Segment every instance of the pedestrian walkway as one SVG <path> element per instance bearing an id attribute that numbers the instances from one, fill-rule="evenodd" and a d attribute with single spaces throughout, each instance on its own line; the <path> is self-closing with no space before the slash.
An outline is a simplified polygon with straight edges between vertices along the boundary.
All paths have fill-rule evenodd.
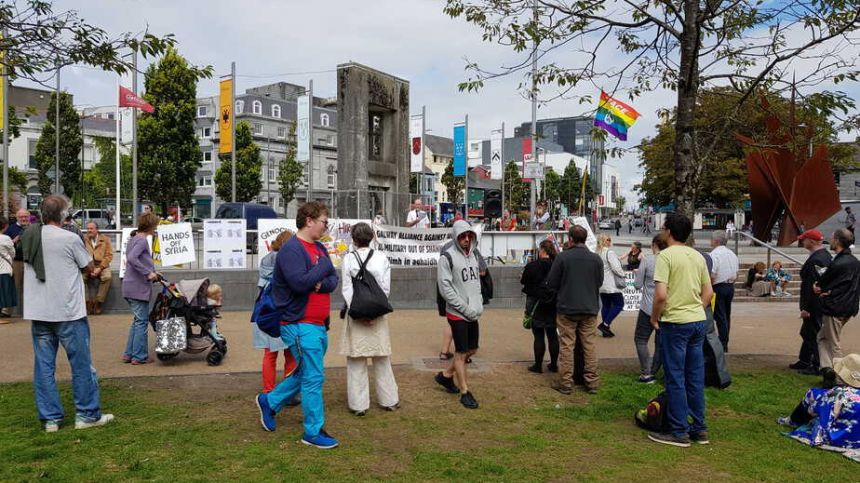
<path id="1" fill-rule="evenodd" d="M 219 322 L 219 329 L 227 338 L 229 351 L 222 365 L 215 367 L 208 366 L 203 355 L 182 354 L 168 364 L 157 362 L 140 366 L 125 364 L 120 360 L 130 324 L 130 315 L 104 315 L 91 317 L 93 363 L 101 377 L 162 376 L 222 373 L 260 372 L 262 353 L 252 348 L 249 312 L 228 312 Z M 730 355 L 746 354 L 795 356 L 800 344 L 799 330 L 800 322 L 796 303 L 772 303 L 765 306 L 754 304 L 737 304 L 733 309 Z M 393 364 L 423 364 L 423 359 L 436 360 L 440 347 L 443 322 L 435 310 L 398 310 L 389 317 L 393 351 L 392 360 Z M 487 309 L 481 321 L 481 347 L 475 359 L 479 362 L 504 362 L 527 361 L 532 358 L 532 334 L 521 327 L 522 311 L 510 309 Z M 0 363 L 3 367 L 0 382 L 32 381 L 33 358 L 30 323 L 18 320 L 10 324 L 0 325 Z M 611 325 L 617 336 L 611 339 L 597 338 L 598 355 L 602 359 L 636 358 L 633 337 L 636 312 L 624 312 Z M 339 354 L 342 322 L 333 311 L 329 347 L 325 362 L 328 367 L 345 366 L 345 358 Z M 860 352 L 860 320 L 851 320 L 844 329 L 842 343 L 843 353 Z M 70 376 L 64 352 L 60 350 L 57 376 L 67 380 Z M 154 339 L 151 329 L 149 340 L 151 347 Z"/>

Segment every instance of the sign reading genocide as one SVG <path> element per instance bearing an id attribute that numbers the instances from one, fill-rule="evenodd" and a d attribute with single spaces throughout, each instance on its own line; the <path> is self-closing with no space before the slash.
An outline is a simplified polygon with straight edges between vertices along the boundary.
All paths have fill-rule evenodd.
<path id="1" fill-rule="evenodd" d="M 196 257 L 191 225 L 190 223 L 178 223 L 170 224 L 160 225 L 157 230 L 161 256 L 161 261 L 163 266 L 170 266 L 193 262 Z"/>
<path id="2" fill-rule="evenodd" d="M 625 271 L 625 277 L 626 285 L 622 292 L 624 299 L 624 311 L 639 311 L 642 295 L 642 291 L 635 288 L 635 273 L 632 271 Z"/>
<path id="3" fill-rule="evenodd" d="M 203 227 L 204 237 L 203 241 L 204 249 L 203 263 L 206 269 L 246 269 L 246 258 L 245 254 L 246 244 L 246 219 L 206 219 Z"/>
<path id="4" fill-rule="evenodd" d="M 417 230 L 409 228 L 373 224 L 376 237 L 375 249 L 386 254 L 391 266 L 433 266 L 437 264 L 441 247 L 451 240 L 451 228 L 441 228 Z M 482 230 L 482 225 L 476 225 L 472 227 L 477 233 L 479 243 Z"/>
<path id="5" fill-rule="evenodd" d="M 272 251 L 272 243 L 283 231 L 290 230 L 295 234 L 296 230 L 296 223 L 294 219 L 274 218 L 276 219 L 258 219 L 258 258 L 257 256 L 258 263 L 266 255 Z"/>

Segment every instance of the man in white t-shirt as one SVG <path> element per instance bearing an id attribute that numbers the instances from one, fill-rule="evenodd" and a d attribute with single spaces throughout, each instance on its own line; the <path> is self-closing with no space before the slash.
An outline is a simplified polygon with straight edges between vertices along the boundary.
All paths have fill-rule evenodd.
<path id="1" fill-rule="evenodd" d="M 726 247 L 728 239 L 725 231 L 715 231 L 712 235 L 711 245 L 713 249 L 710 253 L 713 264 L 713 268 L 711 272 L 711 278 L 713 290 L 716 295 L 713 314 L 720 340 L 723 346 L 724 352 L 728 352 L 728 346 L 731 323 L 731 308 L 735 291 L 734 286 L 739 269 L 739 261 L 737 255 Z"/>
<path id="2" fill-rule="evenodd" d="M 24 318 L 32 321 L 32 335 L 35 360 L 34 377 L 35 399 L 38 414 L 46 432 L 56 432 L 65 416 L 55 381 L 57 347 L 61 344 L 67 354 L 71 368 L 74 399 L 76 408 L 75 429 L 84 429 L 103 425 L 113 420 L 113 415 L 101 413 L 99 388 L 95 369 L 92 365 L 90 346 L 90 330 L 86 316 L 84 284 L 80 270 L 93 271 L 93 262 L 80 237 L 62 228 L 62 224 L 68 213 L 69 203 L 65 196 L 51 195 L 44 199 L 41 209 L 44 225 L 33 225 L 21 235 L 24 261 Z"/>
<path id="3" fill-rule="evenodd" d="M 407 216 L 406 226 L 412 228 L 421 229 L 430 228 L 430 220 L 428 214 L 424 211 L 424 207 L 422 199 L 418 198 L 414 200 L 412 207 Z"/>

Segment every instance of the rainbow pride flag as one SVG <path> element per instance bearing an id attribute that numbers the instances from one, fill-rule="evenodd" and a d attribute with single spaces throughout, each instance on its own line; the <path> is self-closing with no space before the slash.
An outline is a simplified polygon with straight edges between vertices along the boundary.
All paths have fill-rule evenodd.
<path id="1" fill-rule="evenodd" d="M 627 141 L 627 131 L 636 121 L 640 115 L 637 111 L 630 106 L 609 96 L 602 90 L 597 112 L 594 119 L 594 127 L 600 127 L 617 138 L 623 141 Z"/>

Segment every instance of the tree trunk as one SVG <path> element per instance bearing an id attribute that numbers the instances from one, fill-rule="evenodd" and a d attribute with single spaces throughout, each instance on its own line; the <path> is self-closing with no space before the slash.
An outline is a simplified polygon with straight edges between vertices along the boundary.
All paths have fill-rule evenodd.
<path id="1" fill-rule="evenodd" d="M 677 84 L 677 109 L 673 157 L 675 172 L 675 183 L 674 192 L 676 211 L 693 219 L 695 211 L 695 200 L 696 172 L 695 168 L 696 156 L 694 124 L 699 83 L 698 59 L 700 38 L 698 18 L 699 14 L 699 3 L 694 0 L 685 0 L 684 5 L 684 27 L 682 32 L 680 65 Z"/>

